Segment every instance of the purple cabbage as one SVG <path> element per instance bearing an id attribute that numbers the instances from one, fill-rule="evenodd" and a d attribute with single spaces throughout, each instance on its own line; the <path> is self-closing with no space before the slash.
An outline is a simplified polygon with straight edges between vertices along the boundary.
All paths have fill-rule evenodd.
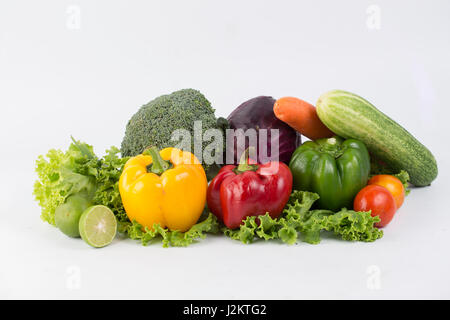
<path id="1" fill-rule="evenodd" d="M 258 147 L 258 163 L 264 163 L 273 159 L 275 155 L 271 155 L 271 146 L 278 140 L 279 146 L 278 155 L 278 160 L 288 164 L 292 154 L 301 143 L 301 136 L 287 124 L 277 118 L 273 112 L 273 108 L 275 101 L 272 97 L 266 96 L 259 96 L 243 103 L 234 110 L 229 116 L 227 120 L 231 129 L 243 129 L 244 133 L 248 129 L 254 128 L 257 133 L 257 146 L 260 146 L 260 129 L 269 129 L 267 133 L 267 140 L 266 151 Z M 236 165 L 239 161 L 238 157 L 249 145 L 249 139 L 245 138 L 245 147 L 238 148 L 237 143 L 238 137 L 242 136 L 242 132 L 236 132 L 238 133 L 234 139 L 234 143 L 228 139 L 226 149 L 227 153 L 234 152 L 234 162 Z M 276 135 L 270 133 L 270 129 L 279 129 L 278 139 Z M 266 155 L 272 159 L 266 159 Z"/>

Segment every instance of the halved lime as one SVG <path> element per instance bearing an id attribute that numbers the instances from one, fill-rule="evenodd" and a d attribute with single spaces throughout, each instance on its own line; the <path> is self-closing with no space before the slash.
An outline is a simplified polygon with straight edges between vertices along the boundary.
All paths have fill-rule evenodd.
<path id="1" fill-rule="evenodd" d="M 85 210 L 81 216 L 79 223 L 79 229 L 82 239 L 88 244 L 97 248 L 103 247 L 111 243 L 115 236 L 116 235 L 117 225 L 116 219 L 113 213 L 108 207 L 100 205 L 96 205 Z"/>

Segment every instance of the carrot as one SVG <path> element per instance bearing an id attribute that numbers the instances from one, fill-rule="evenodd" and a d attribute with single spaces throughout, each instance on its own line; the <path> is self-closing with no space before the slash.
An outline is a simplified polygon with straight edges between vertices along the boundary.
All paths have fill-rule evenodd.
<path id="1" fill-rule="evenodd" d="M 315 140 L 321 138 L 328 138 L 334 136 L 334 133 L 326 127 L 318 117 L 315 107 L 309 103 L 300 99 L 292 97 L 284 97 L 277 100 L 274 105 L 274 112 L 276 117 L 290 126 L 297 131 L 311 140 Z"/>

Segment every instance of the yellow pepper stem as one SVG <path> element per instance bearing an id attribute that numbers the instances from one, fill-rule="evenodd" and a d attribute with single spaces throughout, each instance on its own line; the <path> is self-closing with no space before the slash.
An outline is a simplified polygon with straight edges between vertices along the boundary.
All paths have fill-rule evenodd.
<path id="1" fill-rule="evenodd" d="M 160 175 L 170 168 L 171 167 L 171 163 L 162 159 L 160 155 L 159 151 L 156 146 L 154 146 L 144 150 L 143 155 L 150 155 L 152 158 L 152 164 L 151 164 L 147 167 L 147 171 L 150 173 L 154 173 L 155 174 Z"/>

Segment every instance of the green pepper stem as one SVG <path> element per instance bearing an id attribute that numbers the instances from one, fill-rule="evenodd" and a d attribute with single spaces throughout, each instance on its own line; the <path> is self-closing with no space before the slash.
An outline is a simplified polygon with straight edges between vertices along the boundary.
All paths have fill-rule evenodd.
<path id="1" fill-rule="evenodd" d="M 238 167 L 236 169 L 237 172 L 241 173 L 247 171 L 256 171 L 258 167 L 256 164 L 249 164 L 248 161 L 250 156 L 250 152 L 255 155 L 256 151 L 254 147 L 251 146 L 245 150 L 241 155 Z"/>
<path id="2" fill-rule="evenodd" d="M 163 160 L 156 146 L 153 146 L 149 148 L 145 150 L 144 149 L 143 155 L 150 155 L 152 158 L 152 164 L 147 167 L 148 172 L 154 173 L 155 174 L 160 175 L 170 168 L 170 163 L 167 161 Z"/>

